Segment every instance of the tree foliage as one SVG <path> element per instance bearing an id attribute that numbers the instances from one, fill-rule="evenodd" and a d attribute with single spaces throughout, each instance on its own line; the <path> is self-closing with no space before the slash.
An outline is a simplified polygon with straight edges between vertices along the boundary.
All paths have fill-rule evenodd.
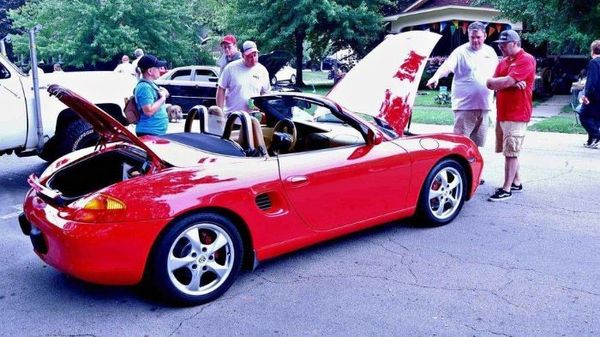
<path id="1" fill-rule="evenodd" d="M 600 25 L 595 24 L 600 20 L 600 2 L 596 0 L 530 0 L 526 1 L 518 0 L 486 0 L 506 16 L 515 21 L 520 21 L 524 22 L 529 31 L 526 36 L 529 41 L 538 44 L 548 41 L 552 51 L 559 51 L 566 47 L 579 47 L 583 52 L 588 52 L 590 43 L 600 37 Z"/>
<path id="2" fill-rule="evenodd" d="M 296 57 L 297 79 L 302 84 L 302 64 L 305 42 L 310 46 L 313 56 L 317 55 L 322 56 L 329 47 L 335 50 L 351 47 L 358 55 L 362 56 L 371 48 L 374 42 L 380 39 L 383 28 L 381 12 L 383 6 L 390 5 L 388 0 L 326 0 L 248 0 L 234 2 L 229 10 L 236 15 L 230 15 L 228 29 L 243 39 L 249 39 L 258 40 L 260 50 L 283 49 L 294 53 Z"/>
<path id="3" fill-rule="evenodd" d="M 4 38 L 7 35 L 17 33 L 12 28 L 12 23 L 7 14 L 10 9 L 14 9 L 22 6 L 25 2 L 25 0 L 2 0 L 0 3 L 0 39 Z"/>
<path id="4" fill-rule="evenodd" d="M 38 54 L 40 58 L 60 57 L 64 63 L 80 67 L 92 65 L 118 59 L 123 54 L 131 54 L 135 48 L 141 48 L 146 52 L 168 60 L 173 65 L 213 62 L 211 58 L 199 43 L 199 36 L 204 26 L 218 21 L 209 6 L 216 6 L 217 0 L 157 0 L 146 2 L 135 0 L 34 0 L 9 13 L 15 27 L 27 30 L 37 24 L 41 24 L 42 28 L 37 37 Z M 15 48 L 19 53 L 28 54 L 26 34 L 14 39 Z"/>

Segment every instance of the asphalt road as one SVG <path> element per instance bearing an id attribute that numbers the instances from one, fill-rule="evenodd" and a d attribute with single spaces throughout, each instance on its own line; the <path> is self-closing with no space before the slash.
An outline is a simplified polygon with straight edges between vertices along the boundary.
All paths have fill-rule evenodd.
<path id="1" fill-rule="evenodd" d="M 529 133 L 521 161 L 525 192 L 505 202 L 492 203 L 485 200 L 503 180 L 503 157 L 492 153 L 492 136 L 483 152 L 486 159 L 485 183 L 454 222 L 444 227 L 429 229 L 414 227 L 407 221 L 389 224 L 314 247 L 264 263 L 256 271 L 244 273 L 223 297 L 209 304 L 188 308 L 173 308 L 152 300 L 133 287 L 110 287 L 91 285 L 66 276 L 43 264 L 32 251 L 28 238 L 21 234 L 16 217 L 26 189 L 25 178 L 32 172 L 41 172 L 47 164 L 36 158 L 0 157 L 0 326 L 0 336 L 264 336 L 570 336 L 596 336 L 600 334 L 600 224 L 600 150 L 583 149 L 583 136 Z M 415 126 L 413 132 L 423 128 Z"/>

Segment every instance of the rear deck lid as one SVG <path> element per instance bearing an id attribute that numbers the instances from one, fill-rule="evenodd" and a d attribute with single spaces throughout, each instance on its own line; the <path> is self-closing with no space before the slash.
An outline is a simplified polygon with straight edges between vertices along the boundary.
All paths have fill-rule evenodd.
<path id="1" fill-rule="evenodd" d="M 93 128 L 101 137 L 101 142 L 105 143 L 121 141 L 129 143 L 142 148 L 146 153 L 153 167 L 156 169 L 163 167 L 162 162 L 158 156 L 136 136 L 114 118 L 94 104 L 70 90 L 59 85 L 55 84 L 49 86 L 48 91 L 51 95 L 55 96 L 63 103 L 73 110 L 77 115 L 90 124 Z"/>

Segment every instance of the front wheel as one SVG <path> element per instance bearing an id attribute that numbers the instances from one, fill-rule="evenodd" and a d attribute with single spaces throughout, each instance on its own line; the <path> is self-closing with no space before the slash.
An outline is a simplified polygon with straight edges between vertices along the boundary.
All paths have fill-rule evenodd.
<path id="1" fill-rule="evenodd" d="M 150 282 L 153 287 L 165 300 L 182 305 L 196 305 L 212 301 L 222 295 L 233 283 L 241 267 L 243 255 L 243 245 L 241 237 L 235 225 L 228 219 L 218 214 L 210 213 L 203 213 L 190 216 L 177 221 L 161 236 L 155 245 L 153 255 L 149 260 Z"/>
<path id="2" fill-rule="evenodd" d="M 459 163 L 451 159 L 445 159 L 434 166 L 428 175 L 422 188 L 419 200 L 419 214 L 421 218 L 428 226 L 440 226 L 450 223 L 459 213 L 464 203 L 466 194 L 466 179 L 464 169 Z"/>

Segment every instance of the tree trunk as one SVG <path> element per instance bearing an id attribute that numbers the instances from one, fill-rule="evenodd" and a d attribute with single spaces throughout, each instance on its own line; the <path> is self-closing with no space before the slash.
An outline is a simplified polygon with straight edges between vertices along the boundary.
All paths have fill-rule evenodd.
<path id="1" fill-rule="evenodd" d="M 294 32 L 295 38 L 295 47 L 296 69 L 296 86 L 304 86 L 302 67 L 303 55 L 303 42 L 306 36 L 306 33 L 304 29 L 299 28 Z"/>

